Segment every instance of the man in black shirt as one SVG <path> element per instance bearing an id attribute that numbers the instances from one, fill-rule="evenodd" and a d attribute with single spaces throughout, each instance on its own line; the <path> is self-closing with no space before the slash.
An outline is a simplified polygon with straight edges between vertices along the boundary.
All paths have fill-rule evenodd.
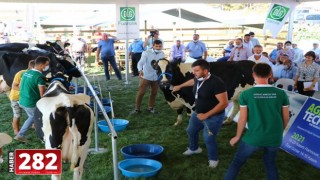
<path id="1" fill-rule="evenodd" d="M 203 128 L 203 135 L 205 144 L 208 151 L 209 167 L 215 168 L 218 164 L 218 149 L 216 141 L 216 136 L 222 124 L 225 114 L 224 110 L 228 105 L 228 100 L 226 88 L 223 81 L 219 77 L 210 74 L 210 64 L 206 61 L 201 59 L 196 61 L 192 64 L 193 73 L 195 76 L 195 78 L 173 88 L 173 91 L 179 91 L 182 87 L 193 86 L 193 92 L 195 96 L 195 112 L 192 113 L 187 130 L 187 133 L 189 137 L 189 145 L 188 150 L 182 154 L 187 155 L 197 154 L 202 152 L 202 150 L 199 146 L 198 142 L 199 138 L 199 133 Z"/>

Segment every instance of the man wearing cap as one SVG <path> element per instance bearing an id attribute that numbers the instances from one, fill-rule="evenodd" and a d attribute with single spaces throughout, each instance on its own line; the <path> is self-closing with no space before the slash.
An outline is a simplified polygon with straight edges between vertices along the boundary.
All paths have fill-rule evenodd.
<path id="1" fill-rule="evenodd" d="M 259 41 L 256 37 L 255 39 L 255 33 L 253 32 L 249 32 L 249 34 L 251 38 L 250 40 L 254 48 L 256 45 L 260 45 Z"/>
<path id="2" fill-rule="evenodd" d="M 176 44 L 175 44 L 171 47 L 170 56 L 170 60 L 173 62 L 182 62 L 185 58 L 185 54 L 184 49 L 185 47 L 182 43 L 181 45 L 181 40 L 176 40 Z"/>

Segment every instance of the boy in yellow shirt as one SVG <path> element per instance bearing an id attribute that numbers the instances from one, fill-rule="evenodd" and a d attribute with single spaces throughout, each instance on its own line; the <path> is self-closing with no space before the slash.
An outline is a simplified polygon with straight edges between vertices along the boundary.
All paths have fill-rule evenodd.
<path id="1" fill-rule="evenodd" d="M 19 131 L 19 125 L 21 114 L 21 108 L 19 104 L 20 85 L 22 74 L 27 70 L 22 70 L 16 73 L 12 84 L 12 88 L 10 94 L 9 93 L 9 98 L 11 102 L 11 106 L 13 111 L 13 120 L 12 125 L 14 132 L 15 136 Z M 35 61 L 34 60 L 30 60 L 32 61 L 29 61 L 28 69 L 33 69 L 35 65 Z"/>

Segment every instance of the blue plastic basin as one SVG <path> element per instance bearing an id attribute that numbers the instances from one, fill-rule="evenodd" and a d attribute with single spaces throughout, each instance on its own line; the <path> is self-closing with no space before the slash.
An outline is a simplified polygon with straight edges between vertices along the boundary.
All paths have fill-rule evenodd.
<path id="1" fill-rule="evenodd" d="M 165 149 L 161 146 L 156 144 L 136 144 L 132 145 L 126 146 L 120 149 L 123 156 L 127 159 L 134 158 L 141 158 L 156 159 L 160 159 L 161 154 L 164 150 Z"/>
<path id="2" fill-rule="evenodd" d="M 134 158 L 136 159 L 126 159 L 118 163 L 118 166 L 123 175 L 127 177 L 151 177 L 156 175 L 162 167 L 162 164 L 158 161 L 150 159 L 138 158 Z"/>
<path id="3" fill-rule="evenodd" d="M 100 101 L 102 102 L 103 106 L 110 106 L 110 99 L 108 98 L 102 98 Z M 94 102 L 92 100 L 90 103 L 91 108 L 92 107 L 94 106 Z"/>
<path id="4" fill-rule="evenodd" d="M 128 120 L 120 119 L 112 119 L 111 122 L 112 123 L 114 128 L 116 132 L 122 131 L 126 128 L 129 123 L 129 121 Z M 108 133 L 110 132 L 109 126 L 108 126 L 106 121 L 104 120 L 100 120 L 99 122 L 98 120 L 98 125 L 99 129 L 103 132 Z"/>

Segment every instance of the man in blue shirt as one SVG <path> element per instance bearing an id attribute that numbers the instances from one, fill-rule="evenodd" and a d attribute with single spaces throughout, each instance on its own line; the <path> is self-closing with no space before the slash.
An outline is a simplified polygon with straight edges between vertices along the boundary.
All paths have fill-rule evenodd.
<path id="1" fill-rule="evenodd" d="M 115 59 L 115 55 L 114 44 L 116 40 L 116 37 L 109 34 L 103 33 L 102 36 L 102 40 L 99 41 L 97 50 L 96 55 L 96 63 L 98 63 L 100 58 L 100 52 L 101 54 L 101 59 L 103 63 L 104 67 L 105 77 L 106 75 L 106 80 L 110 80 L 110 77 L 108 67 L 108 65 L 109 61 L 111 65 L 115 72 L 118 79 L 118 80 L 122 80 L 121 74 L 117 66 Z M 108 36 L 112 37 L 112 39 L 108 39 L 110 38 Z"/>
<path id="2" fill-rule="evenodd" d="M 283 43 L 282 42 L 278 42 L 277 44 L 277 48 L 272 51 L 269 56 L 269 60 L 274 64 L 275 64 L 277 59 L 278 54 L 278 50 L 279 52 L 283 47 Z"/>
<path id="3" fill-rule="evenodd" d="M 193 37 L 193 41 L 189 43 L 188 44 L 185 49 L 185 52 L 189 52 L 189 56 L 194 59 L 199 60 L 197 59 L 202 59 L 206 60 L 207 56 L 207 49 L 205 45 L 202 41 L 199 41 L 199 34 L 194 34 Z"/>
<path id="4" fill-rule="evenodd" d="M 134 39 L 134 40 L 130 45 L 128 51 L 129 49 L 129 56 L 131 56 L 132 60 L 132 77 L 138 76 L 139 74 L 137 67 L 137 65 L 141 57 L 141 55 L 144 50 L 143 44 L 144 42 L 140 39 Z"/>

